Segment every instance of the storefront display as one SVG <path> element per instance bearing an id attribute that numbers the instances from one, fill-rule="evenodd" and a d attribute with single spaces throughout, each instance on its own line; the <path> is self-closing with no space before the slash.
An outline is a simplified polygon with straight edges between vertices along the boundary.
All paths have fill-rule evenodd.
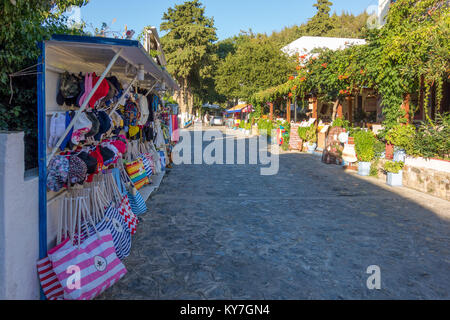
<path id="1" fill-rule="evenodd" d="M 131 252 L 132 236 L 138 231 L 139 215 L 147 212 L 146 200 L 149 194 L 145 189 L 152 186 L 153 177 L 163 175 L 166 166 L 170 165 L 170 153 L 173 145 L 177 140 L 178 121 L 173 109 L 164 108 L 157 91 L 152 91 L 152 81 L 161 81 L 154 75 L 161 71 L 147 55 L 143 54 L 138 42 L 115 39 L 99 39 L 91 37 L 66 36 L 61 39 L 53 39 L 44 44 L 42 64 L 45 68 L 39 78 L 39 110 L 40 170 L 40 260 L 37 264 L 39 277 L 46 299 L 93 299 L 125 275 L 126 270 L 122 262 Z M 66 272 L 68 261 L 73 266 L 80 266 L 81 286 L 71 286 L 67 279 L 70 274 Z M 133 61 L 149 72 L 143 80 L 129 74 L 130 65 Z M 111 61 L 102 75 L 98 76 L 99 65 L 107 65 L 99 60 Z M 45 118 L 50 119 L 47 127 Z"/>

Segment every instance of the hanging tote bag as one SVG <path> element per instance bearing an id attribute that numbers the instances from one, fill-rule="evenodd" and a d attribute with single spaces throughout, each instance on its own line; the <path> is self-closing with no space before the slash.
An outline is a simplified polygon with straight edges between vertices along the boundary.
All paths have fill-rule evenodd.
<path id="1" fill-rule="evenodd" d="M 42 290 L 44 294 L 48 300 L 64 300 L 64 290 L 59 281 L 57 276 L 55 272 L 51 261 L 48 256 L 37 262 L 37 267 L 39 279 L 41 284 Z M 71 248 L 72 244 L 68 237 L 67 240 L 49 251 L 49 255 L 59 250 L 66 250 Z"/>
<path id="2" fill-rule="evenodd" d="M 144 200 L 138 190 L 134 187 L 132 182 L 128 175 L 123 167 L 120 167 L 122 181 L 124 182 L 127 187 L 128 191 L 127 190 L 127 195 L 132 212 L 136 215 L 138 215 L 143 214 L 147 212 L 147 207 Z"/>
<path id="3" fill-rule="evenodd" d="M 132 236 L 133 235 L 135 234 L 137 230 L 137 226 L 139 222 L 139 221 L 137 217 L 133 212 L 130 205 L 129 200 L 127 195 L 126 194 L 123 198 L 122 202 L 118 210 L 124 219 L 125 222 Z"/>
<path id="4" fill-rule="evenodd" d="M 89 300 L 94 298 L 108 288 L 125 275 L 127 271 L 117 256 L 111 233 L 108 229 L 99 232 L 95 226 L 87 205 L 86 197 L 76 197 L 77 207 L 76 213 L 79 215 L 73 219 L 80 221 L 81 217 L 87 227 L 88 220 L 95 230 L 95 235 L 88 237 L 83 243 L 76 246 L 72 244 L 73 240 L 69 236 L 61 244 L 49 252 L 48 257 L 52 264 L 55 273 L 64 291 L 64 298 L 74 300 Z M 80 226 L 78 223 L 78 232 L 80 232 Z M 77 232 L 75 227 L 72 232 Z M 74 272 L 78 276 L 73 277 Z"/>
<path id="5" fill-rule="evenodd" d="M 147 211 L 147 207 L 143 198 L 141 194 L 140 194 L 137 190 L 135 194 L 131 192 L 128 193 L 129 204 L 133 213 L 136 215 L 140 215 L 146 213 Z"/>
<path id="6" fill-rule="evenodd" d="M 131 249 L 131 233 L 121 214 L 119 213 L 118 209 L 113 206 L 111 206 L 106 210 L 104 218 L 101 222 L 96 225 L 96 230 L 101 231 L 108 230 L 112 236 L 114 245 L 116 251 L 117 257 L 121 260 L 129 256 Z M 95 230 L 91 227 L 89 230 L 90 237 L 95 234 Z"/>
<path id="7" fill-rule="evenodd" d="M 138 159 L 132 162 L 128 163 L 125 164 L 125 167 L 126 171 L 137 190 L 139 190 L 146 185 L 150 183 L 147 173 L 145 169 L 144 164 L 141 158 L 138 158 Z"/>
<path id="8" fill-rule="evenodd" d="M 146 185 L 150 183 L 149 179 L 146 172 L 142 159 L 139 156 L 137 141 L 130 144 L 128 157 L 136 160 L 129 162 L 125 163 L 125 169 L 127 173 L 137 190 L 139 190 Z"/>
<path id="9" fill-rule="evenodd" d="M 113 188 L 113 191 L 117 196 L 121 198 L 120 204 L 118 207 L 118 211 L 122 217 L 132 236 L 136 233 L 138 223 L 138 219 L 134 213 L 133 213 L 129 204 L 128 195 L 122 195 L 121 190 L 119 190 L 119 186 L 117 185 L 116 180 L 114 174 L 110 178 L 110 183 Z M 120 183 L 121 185 L 121 180 Z"/>
<path id="10" fill-rule="evenodd" d="M 64 242 L 62 247 L 49 255 L 51 261 L 55 272 L 67 299 L 76 300 L 92 300 L 114 284 L 124 276 L 127 272 L 124 266 L 117 256 L 115 250 L 112 236 L 109 230 L 105 230 L 95 235 L 90 237 L 78 248 L 70 244 L 69 238 Z M 72 282 L 71 278 L 75 272 L 79 272 L 79 281 Z M 66 246 L 67 242 L 71 245 Z"/>
<path id="11" fill-rule="evenodd" d="M 163 151 L 159 151 L 161 166 L 161 170 L 164 171 L 165 171 L 166 165 L 166 160 L 165 153 Z"/>

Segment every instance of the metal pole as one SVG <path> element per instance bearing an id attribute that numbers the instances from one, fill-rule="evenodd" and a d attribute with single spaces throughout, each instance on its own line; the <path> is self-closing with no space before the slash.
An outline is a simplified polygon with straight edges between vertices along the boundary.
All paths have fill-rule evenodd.
<path id="1" fill-rule="evenodd" d="M 108 65 L 98 81 L 84 102 L 81 107 L 76 113 L 75 117 L 74 117 L 64 133 L 60 138 L 51 153 L 47 160 L 47 167 L 50 162 L 60 146 L 68 134 L 74 126 L 75 123 L 81 114 L 86 108 L 90 100 L 95 93 L 102 82 L 108 73 L 119 57 L 123 49 L 122 48 L 117 51 L 115 55 Z"/>

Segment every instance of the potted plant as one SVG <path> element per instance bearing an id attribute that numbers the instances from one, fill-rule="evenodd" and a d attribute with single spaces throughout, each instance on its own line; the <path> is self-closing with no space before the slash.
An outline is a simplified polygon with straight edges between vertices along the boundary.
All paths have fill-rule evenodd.
<path id="1" fill-rule="evenodd" d="M 358 174 L 362 176 L 369 176 L 370 173 L 371 163 L 375 156 L 375 147 L 376 139 L 372 132 L 363 130 L 360 130 L 353 133 L 355 144 L 355 148 L 358 160 Z"/>
<path id="2" fill-rule="evenodd" d="M 414 146 L 414 141 L 416 137 L 416 130 L 415 126 L 407 124 L 398 124 L 388 131 L 386 135 L 386 140 L 387 144 L 395 147 L 390 152 L 392 153 L 392 157 L 389 158 L 395 161 L 405 161 L 406 154 L 412 154 Z"/>
<path id="3" fill-rule="evenodd" d="M 387 184 L 394 187 L 400 187 L 403 185 L 402 182 L 403 174 L 404 162 L 400 162 L 388 161 L 384 164 L 383 168 L 384 170 L 387 174 Z"/>
<path id="4" fill-rule="evenodd" d="M 307 144 L 308 152 L 312 154 L 316 149 L 317 147 L 317 134 L 316 129 L 314 124 L 312 124 L 308 129 L 306 132 L 306 141 L 308 141 L 308 146 Z"/>

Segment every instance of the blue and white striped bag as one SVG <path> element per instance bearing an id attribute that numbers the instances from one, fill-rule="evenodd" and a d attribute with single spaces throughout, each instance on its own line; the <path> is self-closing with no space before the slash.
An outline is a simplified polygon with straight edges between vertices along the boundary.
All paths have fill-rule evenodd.
<path id="1" fill-rule="evenodd" d="M 149 179 L 150 179 L 153 173 L 153 171 L 150 163 L 148 159 L 145 155 L 141 155 L 140 159 L 142 160 L 146 173 Z"/>
<path id="2" fill-rule="evenodd" d="M 121 260 L 129 256 L 131 249 L 131 232 L 123 218 L 123 216 L 119 213 L 118 209 L 112 205 L 106 209 L 105 215 L 101 222 L 96 225 L 98 232 L 101 232 L 108 229 L 111 233 L 116 251 L 117 257 Z M 90 236 L 94 236 L 95 232 L 94 227 L 89 227 L 89 232 Z"/>
<path id="3" fill-rule="evenodd" d="M 161 166 L 161 170 L 164 171 L 165 171 L 166 163 L 165 157 L 165 153 L 163 151 L 159 151 Z"/>
<path id="4" fill-rule="evenodd" d="M 130 192 L 128 192 L 128 195 L 130 206 L 134 214 L 137 215 L 143 214 L 147 212 L 147 207 L 145 202 L 140 193 L 136 189 L 136 194 L 134 195 Z"/>

